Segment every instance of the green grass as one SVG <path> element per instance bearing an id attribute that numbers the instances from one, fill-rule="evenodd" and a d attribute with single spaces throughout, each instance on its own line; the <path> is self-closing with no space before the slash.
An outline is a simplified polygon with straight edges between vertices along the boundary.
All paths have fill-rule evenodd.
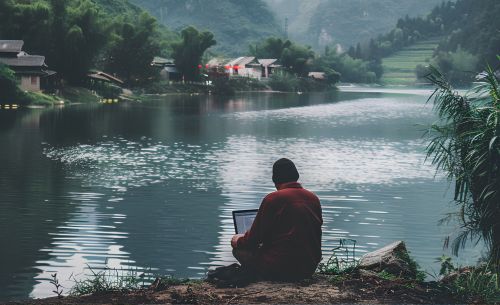
<path id="1" fill-rule="evenodd" d="M 64 99 L 66 101 L 70 103 L 95 103 L 99 102 L 100 98 L 100 97 L 96 95 L 89 90 L 85 88 L 79 87 L 65 87 L 65 88 L 61 90 L 60 94 Z"/>
<path id="2" fill-rule="evenodd" d="M 72 278 L 74 285 L 68 293 L 73 296 L 79 296 L 93 294 L 100 294 L 114 292 L 128 292 L 145 290 L 153 284 L 155 290 L 162 290 L 171 286 L 186 285 L 194 285 L 201 284 L 204 280 L 190 279 L 182 279 L 173 277 L 169 275 L 159 275 L 152 273 L 150 269 L 144 270 L 135 269 L 131 270 L 115 269 L 106 268 L 103 270 L 95 270 L 89 267 L 90 273 L 82 279 Z M 58 294 L 57 279 L 57 274 L 54 274 L 52 283 L 55 287 L 54 293 Z"/>
<path id="3" fill-rule="evenodd" d="M 425 40 L 408 47 L 406 47 L 390 56 L 383 59 L 382 64 L 384 69 L 384 73 L 381 80 L 384 85 L 413 85 L 417 83 L 417 80 L 415 72 L 416 65 L 427 65 L 432 57 L 435 49 L 437 48 L 440 39 L 434 37 L 433 39 Z"/>
<path id="4" fill-rule="evenodd" d="M 57 97 L 56 96 L 44 94 L 39 92 L 26 92 L 27 96 L 28 96 L 30 101 L 29 103 L 30 105 L 45 106 L 50 106 L 59 101 L 61 99 Z"/>

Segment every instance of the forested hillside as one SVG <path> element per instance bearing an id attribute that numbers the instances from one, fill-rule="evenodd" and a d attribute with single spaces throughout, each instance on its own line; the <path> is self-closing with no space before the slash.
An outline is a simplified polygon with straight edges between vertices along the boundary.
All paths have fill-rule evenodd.
<path id="1" fill-rule="evenodd" d="M 496 0 L 459 0 L 455 2 L 447 2 L 435 7 L 430 14 L 424 17 L 408 18 L 408 17 L 398 20 L 396 27 L 385 35 L 381 35 L 365 44 L 360 44 L 355 48 L 349 49 L 349 54 L 355 58 L 367 60 L 377 60 L 391 55 L 395 52 L 426 39 L 437 38 L 439 43 L 431 59 L 417 68 L 417 73 L 421 78 L 429 72 L 423 67 L 430 64 L 439 68 L 453 82 L 459 84 L 467 84 L 474 80 L 474 76 L 488 64 L 496 63 L 496 57 L 500 51 L 500 3 Z"/>
<path id="2" fill-rule="evenodd" d="M 371 0 L 265 0 L 282 23 L 288 18 L 290 38 L 294 39 L 300 42 L 309 44 L 315 48 L 322 47 L 334 43 L 338 43 L 345 47 L 364 41 L 386 32 L 393 28 L 398 19 L 407 15 L 411 16 L 424 15 L 430 12 L 435 5 L 440 4 L 442 0 L 379 0 L 375 1 Z"/>
<path id="3" fill-rule="evenodd" d="M 157 18 L 159 22 L 178 32 L 187 26 L 192 25 L 198 28 L 213 32 L 218 43 L 216 49 L 228 54 L 235 54 L 247 51 L 249 44 L 267 37 L 279 35 L 283 32 L 280 26 L 266 4 L 261 0 L 254 0 L 250 1 L 240 0 L 130 0 L 134 3 L 146 9 Z"/>
<path id="4" fill-rule="evenodd" d="M 160 55 L 169 56 L 172 43 L 178 39 L 178 35 L 157 24 L 156 20 L 145 11 L 132 5 L 125 0 L 39 0 L 25 1 L 4 0 L 0 2 L 0 39 L 24 40 L 24 51 L 45 56 L 45 61 L 51 69 L 57 71 L 58 75 L 70 84 L 81 85 L 85 83 L 88 71 L 95 68 L 114 73 L 123 78 L 127 84 L 132 85 L 149 78 L 155 73 L 150 64 L 154 57 Z"/>

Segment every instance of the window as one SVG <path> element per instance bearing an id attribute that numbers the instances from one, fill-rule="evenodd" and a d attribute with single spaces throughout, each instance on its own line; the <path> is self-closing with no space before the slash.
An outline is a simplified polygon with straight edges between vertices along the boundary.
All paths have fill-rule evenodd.
<path id="1" fill-rule="evenodd" d="M 36 76 L 31 76 L 31 85 L 37 85 L 38 83 L 38 77 Z"/>

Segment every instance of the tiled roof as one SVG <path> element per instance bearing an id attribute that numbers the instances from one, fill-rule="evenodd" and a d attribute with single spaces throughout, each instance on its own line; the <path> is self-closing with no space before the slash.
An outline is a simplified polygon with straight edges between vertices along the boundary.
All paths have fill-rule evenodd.
<path id="1" fill-rule="evenodd" d="M 40 67 L 44 66 L 45 58 L 44 56 L 34 55 L 27 55 L 25 56 L 15 57 L 11 58 L 7 57 L 0 57 L 0 62 L 8 66 L 13 67 Z"/>
<path id="2" fill-rule="evenodd" d="M 227 63 L 227 65 L 231 65 L 232 66 L 236 65 L 244 67 L 246 65 L 250 63 L 255 60 L 255 57 L 241 57 L 234 59 Z"/>
<path id="3" fill-rule="evenodd" d="M 2 52 L 17 53 L 21 52 L 24 41 L 20 40 L 0 40 L 0 53 Z"/>
<path id="4" fill-rule="evenodd" d="M 278 60 L 276 59 L 258 59 L 258 61 L 261 65 L 266 66 L 268 66 L 275 63 Z"/>

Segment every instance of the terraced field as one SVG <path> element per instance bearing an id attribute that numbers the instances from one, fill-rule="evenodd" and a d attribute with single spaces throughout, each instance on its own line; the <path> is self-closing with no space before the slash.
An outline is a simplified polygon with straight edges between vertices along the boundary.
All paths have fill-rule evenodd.
<path id="1" fill-rule="evenodd" d="M 414 85 L 417 81 L 415 71 L 416 66 L 420 64 L 426 65 L 432 57 L 434 50 L 437 48 L 440 38 L 432 38 L 434 39 L 424 40 L 395 53 L 391 56 L 383 59 L 382 64 L 384 69 L 384 73 L 382 77 L 382 83 L 386 85 Z"/>

